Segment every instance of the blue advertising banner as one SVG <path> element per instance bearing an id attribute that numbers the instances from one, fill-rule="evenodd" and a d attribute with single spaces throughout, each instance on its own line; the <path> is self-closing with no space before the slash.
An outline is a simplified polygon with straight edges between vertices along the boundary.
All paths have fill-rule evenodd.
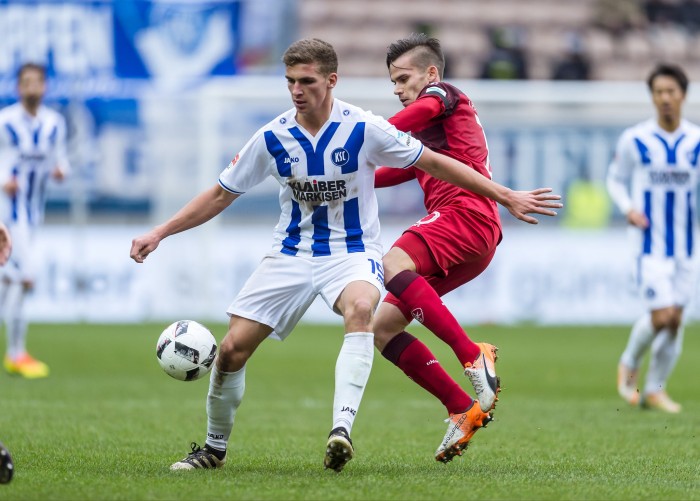
<path id="1" fill-rule="evenodd" d="M 134 212 L 147 213 L 153 203 L 154 158 L 162 159 L 176 149 L 169 142 L 191 151 L 198 145 L 192 143 L 192 124 L 198 114 L 187 99 L 204 82 L 213 77 L 230 76 L 237 73 L 242 2 L 209 0 L 25 0 L 0 0 L 0 108 L 16 100 L 16 71 L 26 61 L 46 66 L 48 79 L 46 104 L 64 113 L 68 126 L 68 147 L 73 173 L 67 182 L 49 186 L 47 214 L 67 210 L 79 200 L 90 214 Z M 180 152 L 175 160 L 184 162 L 185 153 Z M 173 124 L 190 124 L 175 128 Z"/>
<path id="2" fill-rule="evenodd" d="M 16 70 L 22 63 L 30 61 L 45 65 L 51 78 L 62 79 L 193 79 L 216 75 L 232 75 L 236 73 L 236 53 L 240 3 L 236 1 L 159 1 L 155 0 L 101 1 L 24 1 L 0 0 L 0 77 L 4 80 L 13 78 Z"/>

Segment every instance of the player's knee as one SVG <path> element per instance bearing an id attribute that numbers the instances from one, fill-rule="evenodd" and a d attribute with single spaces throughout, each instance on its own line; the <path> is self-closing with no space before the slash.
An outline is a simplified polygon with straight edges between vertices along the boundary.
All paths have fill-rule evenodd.
<path id="1" fill-rule="evenodd" d="M 357 329 L 363 328 L 362 329 L 367 330 L 372 322 L 374 310 L 374 305 L 369 301 L 365 299 L 356 299 L 347 309 L 345 315 L 345 324 L 358 326 Z"/>
<path id="2" fill-rule="evenodd" d="M 250 357 L 251 353 L 243 349 L 235 341 L 235 337 L 230 333 L 225 336 L 219 347 L 219 352 L 217 356 L 217 368 L 225 372 L 234 372 L 240 370 L 245 364 Z"/>

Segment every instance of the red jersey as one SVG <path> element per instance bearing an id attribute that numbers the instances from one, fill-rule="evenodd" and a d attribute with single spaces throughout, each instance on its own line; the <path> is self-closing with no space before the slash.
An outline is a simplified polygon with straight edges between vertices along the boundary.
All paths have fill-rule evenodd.
<path id="1" fill-rule="evenodd" d="M 491 175 L 487 142 L 475 108 L 471 100 L 457 88 L 447 83 L 439 82 L 427 85 L 415 101 L 388 120 L 400 130 L 411 134 L 432 150 L 451 157 L 470 167 L 490 179 Z M 496 202 L 488 198 L 433 177 L 419 169 L 413 167 L 403 170 L 382 167 L 375 172 L 375 187 L 392 186 L 416 177 L 424 193 L 424 204 L 429 214 L 446 206 L 458 205 L 478 212 L 500 226 L 500 219 Z"/>

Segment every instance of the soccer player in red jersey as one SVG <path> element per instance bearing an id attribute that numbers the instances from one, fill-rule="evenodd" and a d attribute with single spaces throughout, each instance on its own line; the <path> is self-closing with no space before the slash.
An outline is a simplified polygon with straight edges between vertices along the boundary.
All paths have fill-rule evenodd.
<path id="1" fill-rule="evenodd" d="M 497 205 L 493 200 L 442 181 L 412 167 L 404 170 L 381 168 L 375 174 L 375 187 L 391 186 L 416 178 L 421 185 L 428 214 L 405 231 L 383 258 L 387 295 L 375 319 L 375 345 L 382 355 L 401 369 L 413 380 L 440 400 L 450 415 L 447 434 L 436 452 L 436 461 L 449 462 L 464 449 L 475 432 L 490 421 L 500 387 L 500 379 L 495 375 L 496 348 L 488 343 L 473 343 L 439 297 L 476 278 L 487 268 L 503 235 Z M 405 108 L 388 120 L 399 129 L 410 133 L 431 148 L 455 159 L 490 179 L 491 175 L 487 142 L 472 101 L 456 87 L 441 81 L 445 60 L 439 41 L 422 34 L 413 35 L 390 44 L 386 60 L 395 93 Z M 404 330 L 414 317 L 453 349 L 475 389 L 477 400 L 472 399 L 446 372 L 425 344 Z M 550 189 L 540 189 L 541 196 L 548 200 L 559 200 L 559 196 L 549 194 Z M 520 218 L 534 225 L 536 218 Z"/>

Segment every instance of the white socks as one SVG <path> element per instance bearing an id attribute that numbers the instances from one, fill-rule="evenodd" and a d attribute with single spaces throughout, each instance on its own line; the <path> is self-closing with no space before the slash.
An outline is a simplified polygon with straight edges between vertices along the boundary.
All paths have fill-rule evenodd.
<path id="1" fill-rule="evenodd" d="M 336 364 L 335 373 L 335 389 L 333 411 L 333 424 L 332 429 L 343 426 L 350 433 L 370 374 L 374 355 L 373 333 L 367 332 L 346 333 Z"/>
<path id="2" fill-rule="evenodd" d="M 631 331 L 627 345 L 619 361 L 630 369 L 634 370 L 639 369 L 642 359 L 646 351 L 652 343 L 654 336 L 654 330 L 651 319 L 650 313 L 646 313 L 636 321 Z"/>
<path id="3" fill-rule="evenodd" d="M 24 313 L 23 304 L 26 294 L 22 284 L 13 282 L 13 283 L 3 285 L 3 311 L 5 323 L 7 343 L 7 354 L 9 358 L 14 359 L 23 354 L 26 350 L 26 343 L 27 323 Z"/>
<path id="4" fill-rule="evenodd" d="M 680 326 L 675 336 L 672 337 L 668 329 L 663 329 L 656 335 L 651 347 L 651 355 L 645 384 L 644 393 L 654 393 L 665 390 L 666 383 L 680 356 L 682 349 L 684 327 Z"/>
<path id="5" fill-rule="evenodd" d="M 650 313 L 646 313 L 636 321 L 632 329 L 626 348 L 619 361 L 630 369 L 635 370 L 639 369 L 645 352 L 651 347 L 650 360 L 645 382 L 644 393 L 655 393 L 665 389 L 666 383 L 681 354 L 684 327 L 680 326 L 675 336 L 671 336 L 669 329 L 663 329 L 655 335 Z"/>
<path id="6" fill-rule="evenodd" d="M 245 389 L 245 366 L 236 372 L 219 372 L 215 363 L 211 372 L 209 390 L 207 398 L 207 410 L 208 422 L 206 444 L 215 449 L 225 451 L 232 429 L 236 412 L 241 402 Z"/>

